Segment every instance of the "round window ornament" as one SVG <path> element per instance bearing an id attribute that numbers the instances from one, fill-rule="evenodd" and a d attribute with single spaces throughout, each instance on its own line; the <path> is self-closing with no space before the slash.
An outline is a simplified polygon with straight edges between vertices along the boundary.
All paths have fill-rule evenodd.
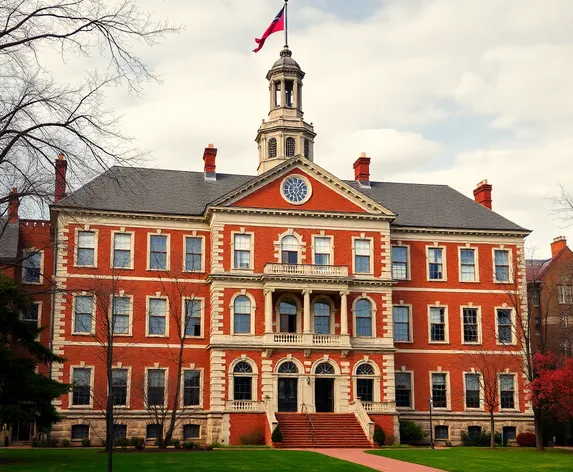
<path id="1" fill-rule="evenodd" d="M 284 179 L 281 185 L 281 193 L 283 198 L 290 203 L 295 205 L 299 205 L 303 204 L 309 200 L 312 194 L 312 188 L 308 179 L 300 175 L 290 175 Z"/>

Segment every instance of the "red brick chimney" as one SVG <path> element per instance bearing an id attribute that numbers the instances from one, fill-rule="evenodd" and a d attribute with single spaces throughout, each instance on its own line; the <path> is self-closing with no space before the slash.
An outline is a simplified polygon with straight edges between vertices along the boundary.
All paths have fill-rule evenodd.
<path id="1" fill-rule="evenodd" d="M 362 152 L 359 158 L 354 162 L 353 166 L 355 173 L 355 179 L 361 186 L 370 187 L 370 163 L 371 159 L 368 157 L 366 157 L 366 153 Z"/>
<path id="2" fill-rule="evenodd" d="M 66 196 L 66 182 L 67 162 L 63 153 L 60 153 L 55 163 L 55 183 L 54 202 L 57 203 L 61 200 Z"/>
<path id="3" fill-rule="evenodd" d="M 480 183 L 477 184 L 477 188 L 473 191 L 476 202 L 487 208 L 491 210 L 492 208 L 492 198 L 491 194 L 492 190 L 492 185 L 488 184 L 487 180 L 483 179 Z"/>
<path id="4" fill-rule="evenodd" d="M 551 247 L 552 257 L 555 257 L 560 251 L 566 247 L 567 247 L 567 241 L 565 236 L 559 236 L 555 238 L 554 238 L 552 244 L 551 242 Z"/>
<path id="5" fill-rule="evenodd" d="M 18 221 L 19 211 L 19 198 L 17 197 L 18 193 L 17 188 L 12 188 L 9 193 L 8 212 L 8 223 L 15 223 Z"/>
<path id="6" fill-rule="evenodd" d="M 204 149 L 204 154 L 203 158 L 204 162 L 204 170 L 205 180 L 216 180 L 216 160 L 217 150 L 213 144 L 208 144 L 208 147 Z"/>

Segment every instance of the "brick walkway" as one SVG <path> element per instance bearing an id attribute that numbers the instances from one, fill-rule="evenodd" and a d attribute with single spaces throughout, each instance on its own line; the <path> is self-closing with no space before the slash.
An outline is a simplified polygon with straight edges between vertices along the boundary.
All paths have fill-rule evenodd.
<path id="1" fill-rule="evenodd" d="M 305 449 L 332 457 L 363 465 L 379 471 L 388 472 L 444 472 L 438 469 L 375 455 L 364 452 L 360 449 L 350 449 L 322 448 L 320 449 Z"/>

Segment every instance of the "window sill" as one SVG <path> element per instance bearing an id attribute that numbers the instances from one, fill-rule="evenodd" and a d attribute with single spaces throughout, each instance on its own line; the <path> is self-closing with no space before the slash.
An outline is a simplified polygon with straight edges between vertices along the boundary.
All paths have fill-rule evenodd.
<path id="1" fill-rule="evenodd" d="M 459 280 L 459 283 L 464 284 L 479 284 L 480 282 L 480 280 Z"/>
<path id="2" fill-rule="evenodd" d="M 72 267 L 76 268 L 89 269 L 97 269 L 97 266 L 95 265 L 80 265 L 76 264 Z"/>
<path id="3" fill-rule="evenodd" d="M 394 343 L 397 344 L 413 344 L 413 340 L 403 341 L 402 340 L 398 341 L 399 340 L 394 340 Z"/>
<path id="4" fill-rule="evenodd" d="M 88 410 L 93 409 L 93 405 L 69 405 L 68 408 L 71 409 Z"/>
<path id="5" fill-rule="evenodd" d="M 250 268 L 232 268 L 231 270 L 232 272 L 243 273 L 254 273 L 254 269 Z"/>
<path id="6" fill-rule="evenodd" d="M 43 285 L 43 282 L 41 281 L 37 282 L 27 281 L 22 280 L 21 283 L 27 285 Z"/>
<path id="7" fill-rule="evenodd" d="M 145 337 L 152 338 L 169 338 L 169 335 L 165 334 L 146 334 Z"/>
<path id="8" fill-rule="evenodd" d="M 415 408 L 413 407 L 400 407 L 396 406 L 396 410 L 405 411 L 415 411 Z"/>
<path id="9" fill-rule="evenodd" d="M 462 345 L 473 346 L 478 346 L 482 345 L 482 343 L 481 341 L 475 342 L 464 342 L 466 341 L 462 342 Z"/>
<path id="10" fill-rule="evenodd" d="M 129 270 L 133 271 L 134 269 L 134 267 L 118 267 L 110 266 L 110 269 L 115 270 Z"/>
<path id="11" fill-rule="evenodd" d="M 169 272 L 170 269 L 168 268 L 147 268 L 146 270 L 150 272 Z"/>
<path id="12" fill-rule="evenodd" d="M 447 282 L 447 279 L 433 279 L 427 278 L 427 282 Z"/>
<path id="13" fill-rule="evenodd" d="M 131 337 L 133 336 L 132 333 L 113 333 L 113 336 L 116 337 Z"/>
<path id="14" fill-rule="evenodd" d="M 95 335 L 95 331 L 93 332 L 72 332 L 71 335 L 76 336 L 93 336 Z"/>
<path id="15" fill-rule="evenodd" d="M 428 344 L 439 345 L 448 345 L 451 343 L 448 341 L 430 341 L 432 340 L 428 341 Z"/>
<path id="16" fill-rule="evenodd" d="M 513 284 L 514 282 L 512 280 L 502 281 L 494 280 L 493 283 L 496 284 Z"/>

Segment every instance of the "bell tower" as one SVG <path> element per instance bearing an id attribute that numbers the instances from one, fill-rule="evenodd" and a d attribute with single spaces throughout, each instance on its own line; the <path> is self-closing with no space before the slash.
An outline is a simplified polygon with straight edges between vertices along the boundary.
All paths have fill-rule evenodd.
<path id="1" fill-rule="evenodd" d="M 270 109 L 267 120 L 263 120 L 256 137 L 259 157 L 258 174 L 262 174 L 277 165 L 296 156 L 302 156 L 312 161 L 313 157 L 315 133 L 312 124 L 308 124 L 303 120 L 302 101 L 302 80 L 305 75 L 298 64 L 292 57 L 292 52 L 286 47 L 281 51 L 280 57 L 268 72 L 266 77 L 269 82 L 270 102 Z"/>

